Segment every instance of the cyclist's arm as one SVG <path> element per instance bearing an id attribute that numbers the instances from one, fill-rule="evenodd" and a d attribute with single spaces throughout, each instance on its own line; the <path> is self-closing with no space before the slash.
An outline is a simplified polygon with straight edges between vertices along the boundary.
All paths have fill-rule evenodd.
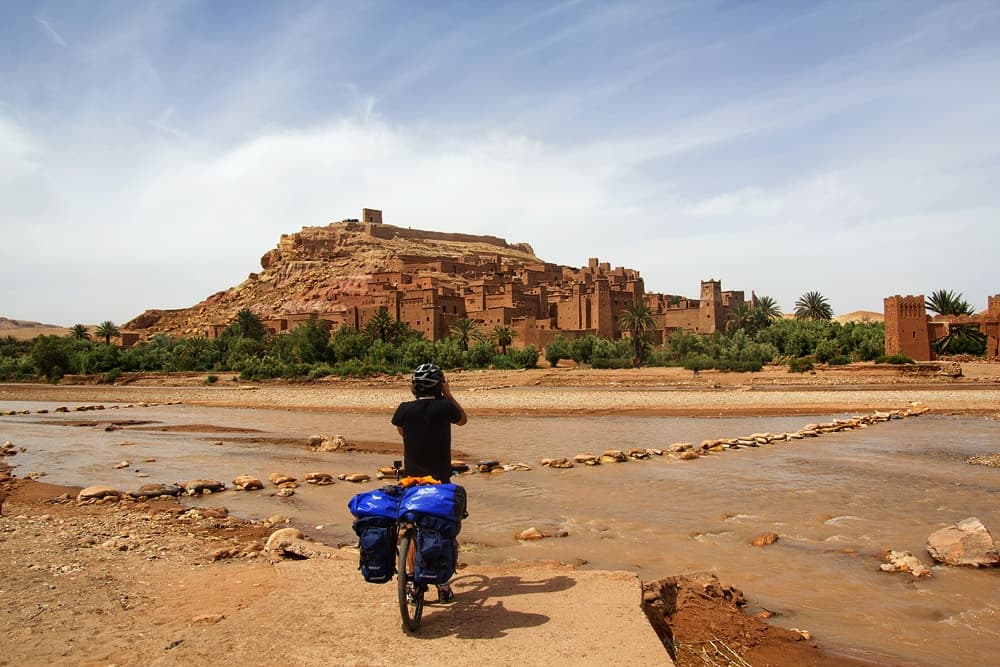
<path id="1" fill-rule="evenodd" d="M 457 409 L 460 415 L 459 420 L 454 422 L 456 426 L 461 426 L 467 423 L 468 419 L 466 412 L 459 402 L 455 399 L 451 392 L 449 383 L 446 378 L 442 384 L 442 394 L 451 401 Z"/>

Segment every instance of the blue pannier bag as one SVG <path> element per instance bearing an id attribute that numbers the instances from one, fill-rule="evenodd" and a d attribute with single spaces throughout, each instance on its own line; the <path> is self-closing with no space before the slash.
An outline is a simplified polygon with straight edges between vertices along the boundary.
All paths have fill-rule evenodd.
<path id="1" fill-rule="evenodd" d="M 399 503 L 399 517 L 408 520 L 418 516 L 427 515 L 438 517 L 459 523 L 467 514 L 467 498 L 465 488 L 456 484 L 447 483 L 445 484 L 423 485 L 411 487 L 405 490 Z"/>
<path id="2" fill-rule="evenodd" d="M 396 519 L 402 490 L 399 486 L 387 486 L 381 488 L 357 494 L 351 498 L 348 504 L 349 509 L 355 518 L 361 518 L 376 517 Z"/>
<path id="3" fill-rule="evenodd" d="M 396 520 L 383 517 L 373 516 L 360 518 L 353 522 L 353 529 L 359 537 L 359 568 L 365 581 L 371 583 L 385 583 L 391 580 L 395 573 L 397 530 Z"/>
<path id="4" fill-rule="evenodd" d="M 387 583 L 395 575 L 397 534 L 397 516 L 402 487 L 392 485 L 358 494 L 351 498 L 348 504 L 349 509 L 356 518 L 352 526 L 359 539 L 359 568 L 365 581 L 371 583 Z"/>
<path id="5" fill-rule="evenodd" d="M 431 515 L 419 515 L 413 519 L 416 526 L 416 556 L 414 578 L 415 582 L 425 584 L 443 584 L 448 582 L 457 569 L 458 545 L 456 537 L 460 529 L 460 522 Z"/>

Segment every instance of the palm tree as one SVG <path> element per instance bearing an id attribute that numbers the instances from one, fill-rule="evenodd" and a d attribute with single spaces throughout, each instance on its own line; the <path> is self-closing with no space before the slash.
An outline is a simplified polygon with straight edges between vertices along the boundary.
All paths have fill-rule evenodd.
<path id="1" fill-rule="evenodd" d="M 768 296 L 758 296 L 752 306 L 752 308 L 763 316 L 765 316 L 769 322 L 781 318 L 782 314 L 780 309 L 774 299 Z"/>
<path id="2" fill-rule="evenodd" d="M 120 331 L 117 325 L 113 322 L 107 319 L 95 328 L 95 334 L 99 337 L 104 338 L 106 344 L 110 344 L 111 338 L 119 335 Z"/>
<path id="3" fill-rule="evenodd" d="M 236 315 L 231 325 L 235 328 L 235 333 L 242 337 L 258 341 L 264 341 L 267 336 L 267 330 L 263 323 L 262 319 L 249 308 L 242 308 Z"/>
<path id="4" fill-rule="evenodd" d="M 985 350 L 986 337 L 980 332 L 978 325 L 972 324 L 949 324 L 947 336 L 932 341 L 932 346 L 937 354 L 944 354 L 952 351 L 958 346 L 958 352 L 977 352 Z M 925 307 L 938 315 L 953 316 L 970 316 L 975 314 L 975 309 L 967 302 L 962 299 L 962 294 L 942 289 L 934 291 L 925 301 Z"/>
<path id="5" fill-rule="evenodd" d="M 737 304 L 730 314 L 726 327 L 728 331 L 733 332 L 740 330 L 746 330 L 753 329 L 755 325 L 754 310 L 750 305 L 744 302 Z"/>
<path id="6" fill-rule="evenodd" d="M 451 328 L 451 332 L 457 337 L 462 350 L 467 352 L 470 338 L 473 338 L 479 325 L 478 321 L 471 319 L 467 317 L 463 317 L 456 321 Z"/>
<path id="7" fill-rule="evenodd" d="M 397 323 L 389 314 L 387 308 L 380 308 L 376 314 L 366 323 L 363 330 L 366 336 L 371 340 L 377 339 L 384 343 L 389 343 L 393 338 L 397 329 Z"/>
<path id="8" fill-rule="evenodd" d="M 655 321 L 651 309 L 644 303 L 639 303 L 625 308 L 619 315 L 618 322 L 620 331 L 629 333 L 632 342 L 634 354 L 632 363 L 637 367 L 641 362 L 644 355 L 646 343 L 646 334 L 654 329 Z"/>
<path id="9" fill-rule="evenodd" d="M 925 301 L 925 307 L 929 310 L 940 315 L 971 315 L 975 314 L 974 308 L 962 299 L 962 294 L 947 290 L 942 289 L 934 291 Z"/>
<path id="10" fill-rule="evenodd" d="M 826 298 L 821 295 L 818 291 L 810 291 L 802 295 L 795 303 L 795 318 L 799 320 L 831 320 L 833 316 L 833 311 Z"/>
<path id="11" fill-rule="evenodd" d="M 491 336 L 492 341 L 501 348 L 501 354 L 506 354 L 508 346 L 512 343 L 513 339 L 516 335 L 516 332 L 509 326 L 496 325 L 492 331 Z"/>
<path id="12" fill-rule="evenodd" d="M 76 340 L 90 340 L 90 334 L 87 326 L 79 323 L 72 326 L 69 336 Z"/>

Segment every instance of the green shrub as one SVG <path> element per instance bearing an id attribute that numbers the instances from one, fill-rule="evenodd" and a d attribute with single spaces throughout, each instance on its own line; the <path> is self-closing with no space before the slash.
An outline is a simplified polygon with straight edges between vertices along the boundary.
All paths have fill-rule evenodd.
<path id="1" fill-rule="evenodd" d="M 798 357 L 790 360 L 788 364 L 789 372 L 801 373 L 813 370 L 813 362 L 811 358 L 805 357 Z"/>
<path id="2" fill-rule="evenodd" d="M 681 365 L 687 370 L 696 371 L 707 370 L 715 367 L 715 361 L 711 357 L 705 354 L 694 353 L 684 357 L 681 361 Z"/>
<path id="3" fill-rule="evenodd" d="M 592 359 L 591 367 L 597 369 L 620 369 L 633 368 L 634 366 L 632 359 L 620 357 L 614 358 L 596 357 Z"/>
<path id="4" fill-rule="evenodd" d="M 206 381 L 207 384 L 213 384 L 217 382 L 218 380 L 218 376 L 216 375 L 211 374 L 207 376 Z"/>
<path id="5" fill-rule="evenodd" d="M 103 379 L 104 383 L 112 384 L 120 378 L 122 374 L 122 370 L 119 368 L 114 368 L 104 374 Z"/>
<path id="6" fill-rule="evenodd" d="M 493 362 L 494 353 L 491 345 L 486 342 L 479 342 L 470 347 L 466 355 L 466 365 L 473 368 L 488 368 Z"/>
<path id="7" fill-rule="evenodd" d="M 906 364 L 914 364 L 915 362 L 913 359 L 903 354 L 894 354 L 892 355 L 883 355 L 875 359 L 875 364 L 893 364 L 897 365 Z"/>
<path id="8" fill-rule="evenodd" d="M 508 353 L 509 354 L 498 354 L 494 356 L 492 362 L 493 368 L 500 370 L 514 370 L 522 368 L 512 354 Z"/>
<path id="9" fill-rule="evenodd" d="M 527 369 L 536 367 L 539 355 L 538 350 L 532 345 L 528 345 L 523 348 L 511 351 L 510 354 L 515 361 L 518 368 L 522 368 Z"/>
<path id="10" fill-rule="evenodd" d="M 829 339 L 819 341 L 814 347 L 814 354 L 817 361 L 821 363 L 827 363 L 831 359 L 841 354 L 836 341 Z"/>
<path id="11" fill-rule="evenodd" d="M 545 358 L 553 368 L 557 366 L 560 360 L 570 358 L 572 351 L 570 342 L 559 334 L 545 347 Z"/>
<path id="12" fill-rule="evenodd" d="M 851 357 L 844 355 L 840 355 L 830 359 L 827 363 L 832 366 L 846 365 L 851 363 Z"/>

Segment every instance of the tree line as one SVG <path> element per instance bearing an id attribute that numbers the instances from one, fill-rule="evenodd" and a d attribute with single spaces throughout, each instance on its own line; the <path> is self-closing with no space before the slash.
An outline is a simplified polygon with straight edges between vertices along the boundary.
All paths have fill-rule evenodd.
<path id="1" fill-rule="evenodd" d="M 66 375 L 101 375 L 110 382 L 127 372 L 234 372 L 246 380 L 281 378 L 313 380 L 326 376 L 359 377 L 408 372 L 421 363 L 434 362 L 446 369 L 471 368 L 518 369 L 536 367 L 540 352 L 533 345 L 511 348 L 517 333 L 508 325 L 489 328 L 467 317 L 457 321 L 446 338 L 432 342 L 382 309 L 361 329 L 345 326 L 332 330 L 320 320 L 307 320 L 285 335 L 272 336 L 256 314 L 247 308 L 239 312 L 217 338 L 194 337 L 180 338 L 161 333 L 124 351 L 110 342 L 120 331 L 108 320 L 95 329 L 95 341 L 85 325 L 75 325 L 67 336 L 40 336 L 27 342 L 8 337 L 0 340 L 0 380 L 48 379 L 54 381 Z M 784 319 L 774 300 L 764 295 L 734 308 L 725 331 L 708 336 L 677 329 L 660 344 L 654 344 L 655 317 L 647 305 L 639 303 L 624 310 L 617 319 L 622 338 L 610 339 L 591 334 L 575 338 L 557 336 L 544 350 L 545 359 L 554 366 L 567 359 L 596 368 L 626 368 L 640 365 L 680 366 L 690 370 L 756 371 L 768 364 L 786 364 L 792 372 L 808 370 L 816 363 L 835 365 L 859 361 L 903 363 L 913 361 L 901 356 L 884 357 L 884 325 L 876 322 L 836 323 L 829 302 L 819 292 L 807 292 L 795 303 L 795 320 Z M 950 339 L 934 343 L 940 353 L 983 354 L 986 344 L 974 326 L 952 326 Z M 956 293 L 941 289 L 927 298 L 927 309 L 940 314 L 972 314 L 972 308 Z"/>

